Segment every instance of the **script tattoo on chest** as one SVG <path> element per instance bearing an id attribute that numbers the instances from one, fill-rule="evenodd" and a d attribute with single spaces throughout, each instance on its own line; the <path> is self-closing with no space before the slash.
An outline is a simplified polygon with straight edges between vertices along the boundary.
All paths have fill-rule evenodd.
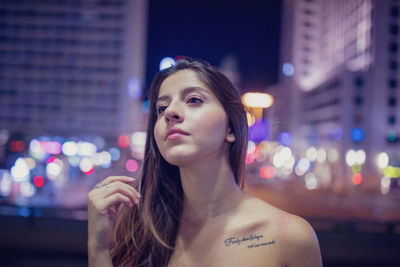
<path id="1" fill-rule="evenodd" d="M 231 237 L 224 240 L 224 243 L 225 247 L 238 246 L 247 246 L 247 248 L 254 248 L 273 245 L 277 242 L 276 241 L 272 239 L 271 241 L 267 241 L 264 239 L 264 235 L 250 234 L 251 235 L 247 235 L 240 238 L 235 237 Z"/>

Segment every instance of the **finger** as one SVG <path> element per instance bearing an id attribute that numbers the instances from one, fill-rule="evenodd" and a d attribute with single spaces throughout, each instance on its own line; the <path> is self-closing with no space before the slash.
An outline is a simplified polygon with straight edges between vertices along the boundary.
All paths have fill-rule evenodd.
<path id="1" fill-rule="evenodd" d="M 135 181 L 136 179 L 132 177 L 126 176 L 108 176 L 107 178 L 103 180 L 100 184 L 112 183 L 116 181 L 118 181 L 126 183 L 131 183 Z"/>
<path id="2" fill-rule="evenodd" d="M 116 193 L 105 198 L 97 204 L 96 208 L 99 212 L 103 212 L 107 210 L 113 206 L 117 206 L 120 204 L 124 204 L 129 207 L 133 207 L 134 203 L 131 202 L 130 198 L 126 196 L 119 193 Z"/>
<path id="3" fill-rule="evenodd" d="M 103 197 L 107 197 L 113 194 L 119 193 L 129 197 L 133 203 L 137 203 L 139 202 L 140 194 L 132 187 L 126 184 L 122 183 L 118 181 L 110 184 L 109 187 L 103 187 L 104 189 Z"/>

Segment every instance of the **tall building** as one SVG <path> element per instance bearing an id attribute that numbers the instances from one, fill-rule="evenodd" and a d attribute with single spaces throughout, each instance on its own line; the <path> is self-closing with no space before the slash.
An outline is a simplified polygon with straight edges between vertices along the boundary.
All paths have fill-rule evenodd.
<path id="1" fill-rule="evenodd" d="M 281 46 L 281 56 L 280 63 L 283 68 L 280 78 L 279 90 L 275 90 L 274 119 L 285 123 L 278 124 L 279 132 L 288 131 L 294 135 L 294 146 L 299 155 L 312 146 L 337 154 L 338 159 L 331 162 L 320 175 L 327 176 L 334 191 L 341 192 L 362 188 L 366 190 L 388 192 L 388 188 L 397 182 L 399 176 L 400 158 L 398 151 L 400 137 L 399 110 L 399 49 L 399 13 L 400 3 L 396 0 L 285 0 L 283 6 Z"/>
<path id="2" fill-rule="evenodd" d="M 140 95 L 145 76 L 146 34 L 148 0 L 23 0 L 3 0 L 0 5 L 0 129 L 34 135 L 45 133 L 64 136 L 86 134 L 113 137 L 125 132 L 130 132 L 141 127 L 143 118 Z"/>

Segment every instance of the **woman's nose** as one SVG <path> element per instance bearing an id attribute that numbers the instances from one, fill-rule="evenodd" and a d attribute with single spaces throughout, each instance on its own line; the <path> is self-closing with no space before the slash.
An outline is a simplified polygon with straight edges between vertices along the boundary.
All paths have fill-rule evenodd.
<path id="1" fill-rule="evenodd" d="M 179 122 L 183 121 L 183 116 L 176 108 L 172 107 L 168 107 L 165 111 L 165 118 L 166 122 Z"/>

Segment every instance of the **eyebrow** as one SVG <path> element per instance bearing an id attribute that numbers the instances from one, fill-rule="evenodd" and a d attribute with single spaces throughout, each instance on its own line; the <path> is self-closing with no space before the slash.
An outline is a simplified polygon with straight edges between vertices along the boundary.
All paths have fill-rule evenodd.
<path id="1" fill-rule="evenodd" d="M 209 90 L 206 89 L 201 87 L 187 87 L 181 91 L 181 96 L 183 96 L 183 97 L 193 92 L 196 92 L 210 94 Z M 163 95 L 159 97 L 158 96 L 157 102 L 160 101 L 166 100 L 170 100 L 171 97 L 168 95 Z"/>

